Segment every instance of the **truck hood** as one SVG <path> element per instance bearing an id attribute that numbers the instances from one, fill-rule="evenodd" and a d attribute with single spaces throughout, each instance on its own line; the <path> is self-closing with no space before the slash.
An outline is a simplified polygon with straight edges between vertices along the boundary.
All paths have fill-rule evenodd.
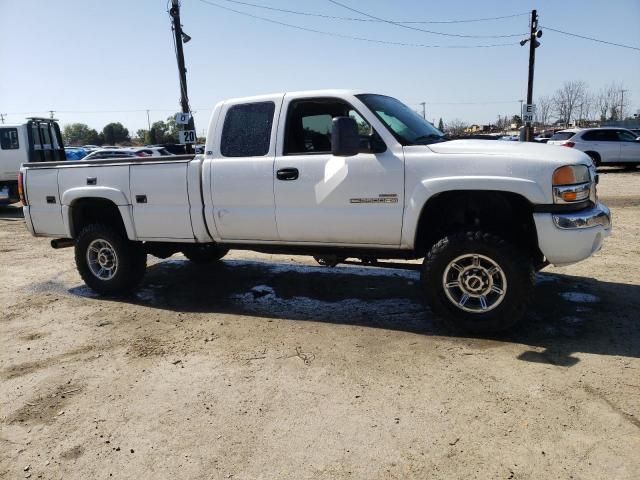
<path id="1" fill-rule="evenodd" d="M 435 153 L 444 154 L 474 155 L 491 156 L 491 155 L 515 158 L 523 158 L 540 161 L 562 164 L 574 164 L 578 163 L 590 165 L 592 161 L 587 155 L 580 151 L 565 147 L 529 142 L 519 142 L 492 140 L 455 140 L 427 145 L 429 149 Z"/>

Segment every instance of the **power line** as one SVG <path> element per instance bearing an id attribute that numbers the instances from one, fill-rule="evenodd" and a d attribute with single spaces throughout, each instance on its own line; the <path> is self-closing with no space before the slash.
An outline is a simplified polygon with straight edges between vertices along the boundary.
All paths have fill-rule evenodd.
<path id="1" fill-rule="evenodd" d="M 525 34 L 492 35 L 471 35 L 447 33 L 428 30 L 394 21 L 381 18 L 348 6 L 335 0 L 328 0 L 329 2 L 348 10 L 378 21 L 403 28 L 407 29 L 435 35 L 463 38 L 499 38 L 520 37 Z"/>
<path id="2" fill-rule="evenodd" d="M 540 27 L 541 28 L 565 35 L 579 38 L 601 43 L 624 48 L 640 51 L 640 47 L 638 47 L 622 44 L 612 42 L 581 35 L 563 31 L 549 27 L 545 25 Z"/>
<path id="3" fill-rule="evenodd" d="M 318 13 L 301 11 L 279 8 L 236 0 L 222 0 L 230 3 L 258 8 L 266 10 L 297 15 L 314 17 L 335 20 L 340 20 L 358 22 L 381 22 L 381 20 L 370 18 L 364 18 L 337 16 Z M 513 18 L 527 15 L 527 12 L 497 17 L 475 18 L 477 19 L 456 20 L 431 21 L 423 20 L 409 20 L 395 21 L 395 23 L 408 24 L 448 24 L 467 23 L 487 21 Z M 514 34 L 509 36 L 520 36 L 523 34 Z"/>
<path id="4" fill-rule="evenodd" d="M 418 47 L 427 48 L 461 49 L 478 48 L 487 48 L 509 46 L 517 45 L 517 43 L 507 43 L 476 45 L 431 45 L 415 43 L 399 42 L 387 41 L 369 38 L 330 32 L 300 26 L 275 20 L 246 12 L 244 12 L 218 4 L 208 0 L 199 0 L 200 2 L 222 9 L 253 18 L 262 20 L 271 23 L 299 30 L 330 36 L 373 43 L 400 46 Z"/>

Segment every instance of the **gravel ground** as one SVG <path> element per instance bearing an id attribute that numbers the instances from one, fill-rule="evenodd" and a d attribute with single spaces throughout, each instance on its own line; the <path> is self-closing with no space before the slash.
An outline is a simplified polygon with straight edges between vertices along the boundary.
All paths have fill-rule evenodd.
<path id="1" fill-rule="evenodd" d="M 0 478 L 367 479 L 415 478 L 578 479 L 640 479 L 640 241 L 640 172 L 611 169 L 601 175 L 600 195 L 612 208 L 616 228 L 601 253 L 575 266 L 545 269 L 538 277 L 533 305 L 523 325 L 505 338 L 474 338 L 454 336 L 421 304 L 417 271 L 351 266 L 325 269 L 306 258 L 233 252 L 217 267 L 196 268 L 179 255 L 163 261 L 151 260 L 143 288 L 127 299 L 100 299 L 84 286 L 74 268 L 72 249 L 52 250 L 47 241 L 29 236 L 18 207 L 0 208 Z"/>

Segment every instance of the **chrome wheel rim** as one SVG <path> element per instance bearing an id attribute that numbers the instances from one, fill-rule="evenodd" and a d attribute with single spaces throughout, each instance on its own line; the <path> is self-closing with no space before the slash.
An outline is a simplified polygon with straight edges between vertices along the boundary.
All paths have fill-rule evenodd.
<path id="1" fill-rule="evenodd" d="M 86 255 L 87 263 L 92 274 L 97 278 L 104 281 L 111 280 L 116 274 L 118 266 L 118 258 L 114 247 L 107 241 L 103 239 L 96 239 L 89 244 Z"/>
<path id="2" fill-rule="evenodd" d="M 498 307 L 505 298 L 507 291 L 507 280 L 504 272 L 497 262 L 486 256 L 475 253 L 458 256 L 448 264 L 443 275 L 443 288 L 447 297 L 457 308 L 470 313 L 486 313 Z"/>

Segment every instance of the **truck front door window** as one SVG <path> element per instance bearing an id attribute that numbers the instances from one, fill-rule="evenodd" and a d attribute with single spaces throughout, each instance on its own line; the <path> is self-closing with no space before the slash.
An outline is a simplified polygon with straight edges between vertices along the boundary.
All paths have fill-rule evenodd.
<path id="1" fill-rule="evenodd" d="M 16 128 L 0 128 L 0 148 L 4 150 L 19 149 L 19 144 L 18 133 Z"/>
<path id="2" fill-rule="evenodd" d="M 269 150 L 275 105 L 273 102 L 261 102 L 257 103 L 243 104 L 232 106 L 227 112 L 223 128 L 221 142 L 221 154 L 226 157 L 248 157 L 263 156 L 267 154 Z"/>
<path id="3" fill-rule="evenodd" d="M 364 141 L 368 139 L 374 132 L 370 124 L 352 107 L 343 100 L 318 98 L 320 99 L 308 99 L 292 102 L 289 108 L 287 120 L 285 144 L 285 155 L 302 154 L 327 153 L 331 152 L 331 137 L 332 121 L 334 117 L 343 116 L 349 116 L 355 120 L 358 126 L 358 130 Z"/>

